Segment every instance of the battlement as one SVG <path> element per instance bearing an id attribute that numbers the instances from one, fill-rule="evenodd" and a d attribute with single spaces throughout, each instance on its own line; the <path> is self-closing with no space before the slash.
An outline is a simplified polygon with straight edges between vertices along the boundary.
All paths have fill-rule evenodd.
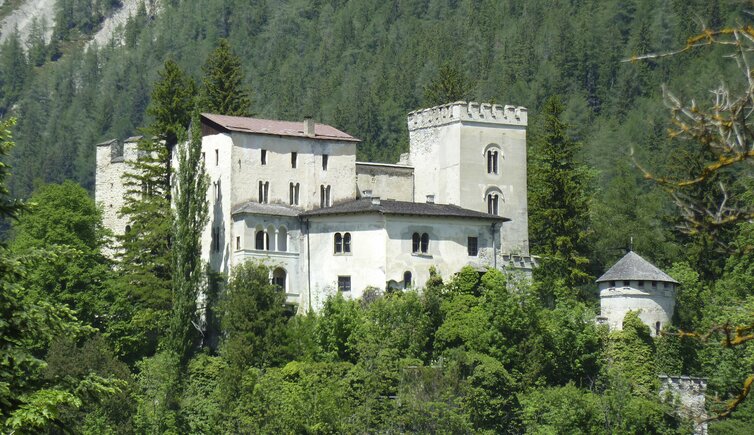
<path id="1" fill-rule="evenodd" d="M 141 136 L 132 136 L 121 142 L 115 138 L 95 145 L 99 148 L 103 148 L 108 147 L 110 150 L 110 163 L 121 163 L 125 161 L 125 155 L 127 150 L 134 149 L 135 151 L 137 142 L 141 139 Z"/>
<path id="2" fill-rule="evenodd" d="M 456 102 L 410 112 L 408 116 L 408 127 L 410 131 L 453 123 L 466 121 L 507 125 L 526 126 L 528 122 L 528 115 L 526 107 L 507 105 L 503 106 L 495 104 L 459 101 Z"/>
<path id="3" fill-rule="evenodd" d="M 706 391 L 707 385 L 707 379 L 703 378 L 687 376 L 674 376 L 660 375 L 659 378 L 662 385 L 661 389 L 667 389 L 675 392 L 680 391 L 690 392 L 702 394 Z"/>

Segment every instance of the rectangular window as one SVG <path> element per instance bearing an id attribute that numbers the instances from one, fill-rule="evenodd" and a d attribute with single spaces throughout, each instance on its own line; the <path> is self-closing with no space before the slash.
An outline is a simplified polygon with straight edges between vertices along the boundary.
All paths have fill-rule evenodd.
<path id="1" fill-rule="evenodd" d="M 260 162 L 261 160 L 261 165 L 266 165 L 267 163 L 267 150 L 263 149 L 261 151 L 261 155 Z"/>
<path id="2" fill-rule="evenodd" d="M 292 152 L 291 155 L 291 167 L 295 169 L 297 166 L 297 154 L 296 152 Z"/>
<path id="3" fill-rule="evenodd" d="M 259 203 L 268 203 L 269 186 L 269 182 L 267 182 L 259 181 L 259 190 L 258 194 L 259 198 Z"/>
<path id="4" fill-rule="evenodd" d="M 657 287 L 657 281 L 652 281 L 652 287 L 655 288 Z"/>
<path id="5" fill-rule="evenodd" d="M 326 154 L 323 154 L 322 157 L 322 170 L 326 171 L 328 168 L 328 157 L 330 157 Z"/>
<path id="6" fill-rule="evenodd" d="M 346 292 L 351 290 L 351 276 L 338 276 L 338 290 L 342 292 Z"/>
<path id="7" fill-rule="evenodd" d="M 609 285 L 614 288 L 616 285 L 616 281 L 610 281 Z"/>
<path id="8" fill-rule="evenodd" d="M 236 239 L 236 249 L 239 250 L 241 249 L 241 240 L 240 236 L 237 236 Z"/>
<path id="9" fill-rule="evenodd" d="M 623 286 L 626 287 L 630 287 L 630 281 L 626 280 L 623 281 Z"/>
<path id="10" fill-rule="evenodd" d="M 477 256 L 478 254 L 478 238 L 476 237 L 468 237 L 467 241 L 468 255 L 471 256 Z"/>
<path id="11" fill-rule="evenodd" d="M 219 150 L 216 149 L 215 152 L 216 162 L 216 166 L 220 165 L 219 164 Z"/>
<path id="12" fill-rule="evenodd" d="M 643 287 L 644 285 L 644 281 L 640 280 L 639 282 L 638 280 L 637 286 L 639 287 Z"/>

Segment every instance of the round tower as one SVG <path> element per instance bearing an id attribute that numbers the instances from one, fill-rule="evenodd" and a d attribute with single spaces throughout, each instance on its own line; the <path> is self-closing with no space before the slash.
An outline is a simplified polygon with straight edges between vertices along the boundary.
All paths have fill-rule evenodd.
<path id="1" fill-rule="evenodd" d="M 650 263 L 634 252 L 629 252 L 616 263 L 596 281 L 599 286 L 600 294 L 601 316 L 597 320 L 609 325 L 610 330 L 622 330 L 623 319 L 628 311 L 639 311 L 639 317 L 650 329 L 653 336 L 658 335 L 662 328 L 671 321 L 674 310 L 676 288 L 680 283 Z"/>

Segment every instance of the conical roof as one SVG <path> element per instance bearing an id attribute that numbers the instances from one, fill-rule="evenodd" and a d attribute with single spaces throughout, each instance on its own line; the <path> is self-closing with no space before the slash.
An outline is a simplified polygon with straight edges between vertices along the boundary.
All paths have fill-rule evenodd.
<path id="1" fill-rule="evenodd" d="M 596 280 L 597 283 L 606 281 L 629 280 L 639 280 L 669 282 L 678 284 L 678 282 L 631 250 L 606 272 Z"/>

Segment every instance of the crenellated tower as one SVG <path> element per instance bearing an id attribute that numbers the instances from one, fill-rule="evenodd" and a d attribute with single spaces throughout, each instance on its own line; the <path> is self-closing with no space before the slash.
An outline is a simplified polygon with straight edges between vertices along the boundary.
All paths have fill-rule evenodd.
<path id="1" fill-rule="evenodd" d="M 526 148 L 527 108 L 471 102 L 455 102 L 409 113 L 408 122 L 410 145 L 409 162 L 415 169 L 415 200 L 421 200 L 428 195 L 434 195 L 436 203 L 455 204 L 468 209 L 500 215 L 512 219 L 499 230 L 499 252 L 504 258 L 529 257 L 527 190 L 527 152 Z"/>

